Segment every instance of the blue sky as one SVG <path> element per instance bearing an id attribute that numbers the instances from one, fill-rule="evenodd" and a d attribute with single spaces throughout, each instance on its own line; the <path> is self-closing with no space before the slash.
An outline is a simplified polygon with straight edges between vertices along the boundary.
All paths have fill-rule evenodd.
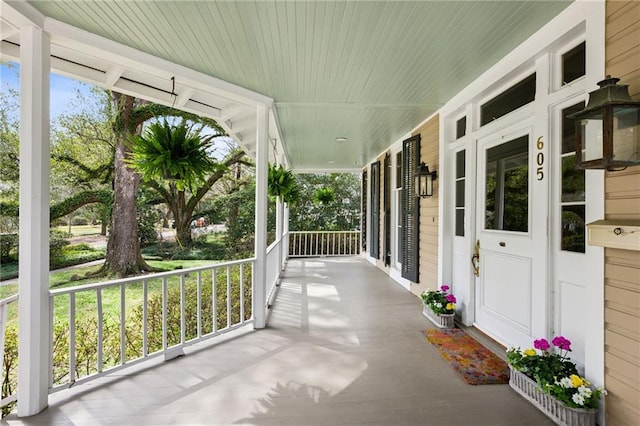
<path id="1" fill-rule="evenodd" d="M 61 114 L 73 112 L 74 107 L 72 102 L 75 98 L 78 90 L 89 95 L 90 89 L 90 85 L 52 73 L 50 75 L 50 113 L 51 121 L 54 122 Z M 20 87 L 19 76 L 19 65 L 15 63 L 6 64 L 2 63 L 0 66 L 0 81 L 3 87 L 6 83 L 9 87 L 19 91 Z"/>

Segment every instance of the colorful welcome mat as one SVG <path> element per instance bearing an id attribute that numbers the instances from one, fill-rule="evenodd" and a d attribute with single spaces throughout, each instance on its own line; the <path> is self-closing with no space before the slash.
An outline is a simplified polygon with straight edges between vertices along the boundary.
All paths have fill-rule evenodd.
<path id="1" fill-rule="evenodd" d="M 507 363 L 460 329 L 430 329 L 423 332 L 429 342 L 436 346 L 441 355 L 462 378 L 466 383 L 474 385 L 489 384 L 506 384 L 509 380 L 509 369 Z"/>

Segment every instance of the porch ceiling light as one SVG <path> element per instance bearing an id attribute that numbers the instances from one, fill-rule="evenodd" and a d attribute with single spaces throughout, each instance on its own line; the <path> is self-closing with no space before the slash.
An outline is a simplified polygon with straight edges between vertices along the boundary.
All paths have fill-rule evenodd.
<path id="1" fill-rule="evenodd" d="M 628 85 L 617 85 L 620 79 L 608 77 L 598 83 L 600 89 L 590 92 L 588 105 L 582 110 L 567 117 L 575 120 L 576 138 L 575 142 L 576 160 L 578 167 L 585 169 L 593 169 L 620 170 L 632 165 L 640 164 L 640 101 L 631 100 L 628 90 Z"/>
<path id="2" fill-rule="evenodd" d="M 415 195 L 421 197 L 429 197 L 433 195 L 433 181 L 437 179 L 437 172 L 435 171 L 431 172 L 426 164 L 422 162 L 419 167 L 415 175 Z"/>
<path id="3" fill-rule="evenodd" d="M 336 142 L 341 143 L 348 141 L 346 137 L 337 137 L 335 140 Z"/>

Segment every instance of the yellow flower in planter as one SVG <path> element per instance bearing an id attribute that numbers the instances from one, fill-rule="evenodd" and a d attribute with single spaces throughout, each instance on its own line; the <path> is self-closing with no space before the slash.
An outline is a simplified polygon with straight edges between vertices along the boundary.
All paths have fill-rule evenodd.
<path id="1" fill-rule="evenodd" d="M 534 356 L 536 355 L 536 351 L 532 348 L 531 348 L 523 351 L 522 353 L 527 356 Z"/>
<path id="2" fill-rule="evenodd" d="M 574 388 L 578 388 L 584 384 L 584 382 L 582 378 L 577 375 L 574 374 L 570 376 L 571 381 Z"/>
<path id="3" fill-rule="evenodd" d="M 453 303 L 448 303 L 446 306 L 446 310 L 448 311 L 452 311 L 455 310 L 455 304 Z"/>

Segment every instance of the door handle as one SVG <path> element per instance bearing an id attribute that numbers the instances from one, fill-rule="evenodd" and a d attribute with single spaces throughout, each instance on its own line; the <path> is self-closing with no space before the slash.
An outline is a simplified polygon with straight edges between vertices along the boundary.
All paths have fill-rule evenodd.
<path id="1" fill-rule="evenodd" d="M 477 240 L 473 256 L 471 257 L 471 261 L 475 276 L 479 278 L 479 274 L 480 268 L 479 269 L 480 252 L 480 242 L 481 241 Z"/>

